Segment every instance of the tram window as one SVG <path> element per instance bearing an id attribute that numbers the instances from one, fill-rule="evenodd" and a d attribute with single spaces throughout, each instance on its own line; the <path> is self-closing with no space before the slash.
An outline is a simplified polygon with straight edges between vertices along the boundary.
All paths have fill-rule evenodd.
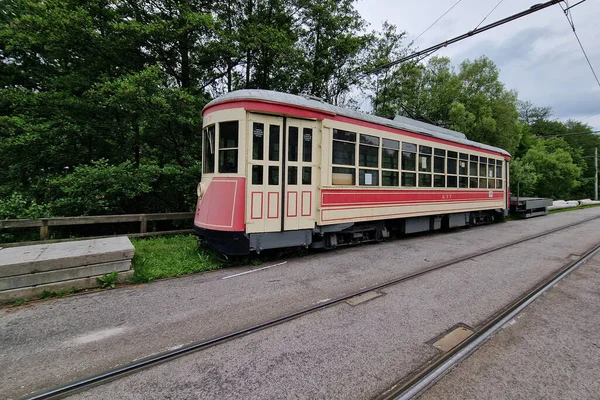
<path id="1" fill-rule="evenodd" d="M 494 178 L 495 168 L 495 160 L 491 159 L 488 159 L 488 178 Z"/>
<path id="2" fill-rule="evenodd" d="M 387 139 L 383 138 L 382 141 L 382 146 L 385 148 L 399 150 L 400 146 L 400 144 L 399 142 L 395 140 Z"/>
<path id="3" fill-rule="evenodd" d="M 233 121 L 231 122 L 227 122 L 219 123 L 219 173 L 237 173 L 238 165 L 238 121 Z"/>
<path id="4" fill-rule="evenodd" d="M 459 187 L 462 188 L 468 188 L 468 177 L 466 176 L 460 176 L 459 179 Z"/>
<path id="5" fill-rule="evenodd" d="M 445 187 L 445 176 L 443 175 L 434 175 L 434 187 Z"/>
<path id="6" fill-rule="evenodd" d="M 448 158 L 447 161 L 447 173 L 450 174 L 456 174 L 457 172 L 457 160 L 452 158 Z"/>
<path id="7" fill-rule="evenodd" d="M 394 169 L 397 170 L 399 165 L 398 162 L 399 151 L 397 150 L 390 149 L 386 148 L 382 148 L 382 168 L 390 169 Z"/>
<path id="8" fill-rule="evenodd" d="M 428 146 L 419 146 L 419 150 L 420 154 L 427 154 L 431 155 L 432 153 L 432 148 Z"/>
<path id="9" fill-rule="evenodd" d="M 291 166 L 289 167 L 288 168 L 288 185 L 297 185 L 297 180 L 298 168 L 295 166 Z"/>
<path id="10" fill-rule="evenodd" d="M 337 129 L 333 129 L 333 139 L 336 140 L 340 140 L 350 142 L 356 142 L 356 133 Z"/>
<path id="11" fill-rule="evenodd" d="M 280 125 L 269 125 L 269 147 L 268 151 L 269 157 L 269 161 L 280 161 L 280 154 L 279 156 L 280 149 Z"/>
<path id="12" fill-rule="evenodd" d="M 268 185 L 279 185 L 279 167 L 277 166 L 269 166 L 268 169 Z"/>
<path id="13" fill-rule="evenodd" d="M 404 170 L 415 171 L 416 169 L 416 153 L 411 152 L 407 151 L 403 151 L 402 154 L 402 169 Z"/>
<path id="14" fill-rule="evenodd" d="M 382 186 L 399 186 L 399 173 L 394 171 L 388 171 L 384 170 L 383 172 L 382 170 Z"/>
<path id="15" fill-rule="evenodd" d="M 379 143 L 379 138 L 374 136 L 360 134 L 359 157 L 359 166 L 378 168 Z"/>
<path id="16" fill-rule="evenodd" d="M 459 175 L 463 176 L 467 176 L 468 174 L 468 161 L 466 161 L 462 159 L 461 158 L 458 162 L 459 170 Z"/>
<path id="17" fill-rule="evenodd" d="M 496 163 L 496 176 L 497 178 L 501 178 L 503 177 L 502 170 L 502 162 L 501 160 L 497 160 Z"/>
<path id="18" fill-rule="evenodd" d="M 227 122 L 219 123 L 219 149 L 232 148 L 238 148 L 238 121 L 233 121 L 231 122 Z"/>
<path id="19" fill-rule="evenodd" d="M 379 184 L 379 170 L 359 169 L 359 185 L 370 186 L 378 186 Z"/>
<path id="20" fill-rule="evenodd" d="M 480 178 L 479 181 L 479 187 L 482 188 L 486 188 L 487 186 L 487 179 L 485 178 Z"/>
<path id="21" fill-rule="evenodd" d="M 252 184 L 255 185 L 262 185 L 263 183 L 263 166 L 261 165 L 253 165 L 252 168 Z"/>
<path id="22" fill-rule="evenodd" d="M 418 173 L 419 183 L 418 187 L 431 187 L 432 183 L 432 181 L 431 174 Z"/>
<path id="23" fill-rule="evenodd" d="M 252 160 L 263 160 L 264 154 L 264 124 L 255 122 L 253 124 L 253 153 Z"/>
<path id="24" fill-rule="evenodd" d="M 416 186 L 416 173 L 404 172 L 402 172 L 401 179 L 402 179 L 401 184 L 401 186 L 405 186 L 412 187 Z"/>
<path id="25" fill-rule="evenodd" d="M 477 162 L 471 161 L 470 164 L 470 176 L 472 177 L 476 177 L 478 174 Z"/>
<path id="26" fill-rule="evenodd" d="M 402 150 L 405 151 L 417 153 L 417 145 L 415 144 L 404 142 L 402 144 Z"/>
<path id="27" fill-rule="evenodd" d="M 355 151 L 356 133 L 333 129 L 333 133 L 332 160 L 332 164 L 347 165 L 355 166 Z"/>
<path id="28" fill-rule="evenodd" d="M 290 126 L 288 136 L 289 141 L 288 146 L 288 161 L 298 161 L 298 127 Z"/>
<path id="29" fill-rule="evenodd" d="M 215 126 L 213 125 L 205 128 L 203 138 L 203 148 L 204 158 L 203 173 L 214 173 L 215 161 Z"/>
<path id="30" fill-rule="evenodd" d="M 379 146 L 379 139 L 378 137 L 369 135 L 361 134 L 360 137 L 360 142 L 361 144 L 365 144 L 373 146 Z"/>
<path id="31" fill-rule="evenodd" d="M 493 179 L 488 179 L 488 188 L 493 189 L 495 188 L 495 180 Z"/>
<path id="32" fill-rule="evenodd" d="M 471 188 L 478 188 L 478 178 L 474 176 L 472 176 L 470 177 L 469 186 Z"/>
<path id="33" fill-rule="evenodd" d="M 502 179 L 497 179 L 496 182 L 496 188 L 499 189 L 503 189 Z"/>
<path id="34" fill-rule="evenodd" d="M 482 177 L 486 177 L 487 173 L 487 163 L 486 159 L 482 157 L 481 159 L 480 157 L 479 170 L 479 176 Z"/>
<path id="35" fill-rule="evenodd" d="M 437 173 L 444 173 L 445 171 L 445 158 L 436 156 L 435 158 L 434 156 L 434 172 Z"/>
<path id="36" fill-rule="evenodd" d="M 451 175 L 447 176 L 447 187 L 450 188 L 456 188 L 457 186 L 457 176 L 454 176 Z"/>
<path id="37" fill-rule="evenodd" d="M 463 160 L 468 161 L 469 157 L 468 159 L 468 154 L 462 153 L 460 153 L 459 158 L 459 159 Z"/>
<path id="38" fill-rule="evenodd" d="M 478 156 L 471 155 L 470 157 L 470 161 L 473 162 L 473 161 L 477 162 L 478 160 Z"/>
<path id="39" fill-rule="evenodd" d="M 446 151 L 442 149 L 436 149 L 438 148 L 434 149 L 434 155 L 436 156 L 445 157 L 446 155 Z"/>
<path id="40" fill-rule="evenodd" d="M 237 167 L 238 149 L 230 149 L 226 150 L 219 150 L 219 173 L 237 173 Z"/>
<path id="41" fill-rule="evenodd" d="M 303 131 L 303 162 L 312 162 L 312 128 L 304 128 Z"/>
<path id="42" fill-rule="evenodd" d="M 431 172 L 432 167 L 431 166 L 431 155 L 427 155 L 419 154 L 419 171 L 422 172 Z"/>
<path id="43" fill-rule="evenodd" d="M 398 141 L 387 139 L 382 139 L 382 168 L 391 169 L 397 170 L 399 166 L 399 160 L 398 162 L 400 144 Z"/>
<path id="44" fill-rule="evenodd" d="M 448 151 L 447 154 L 448 158 L 454 158 L 454 159 L 458 158 L 458 153 L 454 151 Z"/>
<path id="45" fill-rule="evenodd" d="M 350 168 L 332 167 L 332 185 L 355 185 L 355 168 Z"/>
<path id="46" fill-rule="evenodd" d="M 312 167 L 302 167 L 302 184 L 305 185 L 310 185 L 312 181 Z"/>

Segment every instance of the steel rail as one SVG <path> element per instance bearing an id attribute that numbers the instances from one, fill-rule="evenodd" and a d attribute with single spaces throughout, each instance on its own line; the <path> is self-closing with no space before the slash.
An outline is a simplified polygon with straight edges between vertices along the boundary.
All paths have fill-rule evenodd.
<path id="1" fill-rule="evenodd" d="M 198 351 L 275 326 L 332 306 L 368 292 L 383 289 L 468 260 L 477 257 L 485 255 L 545 236 L 586 223 L 600 219 L 600 215 L 593 218 L 569 224 L 536 234 L 514 241 L 464 256 L 417 271 L 349 294 L 341 296 L 323 303 L 308 307 L 302 310 L 220 336 L 203 341 L 193 343 L 183 347 L 156 355 L 80 380 L 38 393 L 26 399 L 35 400 L 58 399 L 122 377 L 141 370 L 193 352 Z"/>
<path id="2" fill-rule="evenodd" d="M 409 400 L 421 394 L 441 379 L 452 368 L 470 355 L 481 346 L 489 340 L 508 323 L 538 298 L 553 287 L 561 280 L 581 266 L 600 251 L 600 244 L 591 248 L 578 260 L 567 264 L 547 278 L 540 284 L 512 303 L 457 347 L 441 358 L 413 376 L 410 380 L 392 387 L 382 394 L 379 399 Z"/>

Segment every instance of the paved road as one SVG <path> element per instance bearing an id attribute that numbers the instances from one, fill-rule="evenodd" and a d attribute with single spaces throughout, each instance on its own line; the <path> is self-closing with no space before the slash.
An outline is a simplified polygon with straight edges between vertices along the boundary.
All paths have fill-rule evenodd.
<path id="1" fill-rule="evenodd" d="M 535 302 L 492 339 L 422 396 L 422 400 L 435 399 L 599 399 L 600 392 L 600 256 L 596 256 L 561 282 Z"/>
<path id="2" fill-rule="evenodd" d="M 197 340 L 204 339 L 281 315 L 445 260 L 561 225 L 599 215 L 600 209 L 588 209 L 529 220 L 456 231 L 450 234 L 434 234 L 376 245 L 358 247 L 291 260 L 287 264 L 227 279 L 222 278 L 252 269 L 238 268 L 140 286 L 51 301 L 12 311 L 5 308 L 0 317 L 0 379 L 3 383 L 0 397 L 17 397 Z M 476 326 L 516 296 L 562 265 L 569 254 L 582 252 L 600 239 L 600 224 L 594 222 L 524 244 L 518 248 L 479 258 L 386 290 L 385 296 L 358 306 L 341 305 L 165 365 L 101 388 L 84 396 L 104 396 L 104 390 L 114 390 L 113 396 L 163 397 L 176 389 L 177 397 L 332 397 L 369 398 L 438 353 L 425 342 L 460 322 Z M 576 242 L 564 241 L 564 237 L 577 237 Z"/>

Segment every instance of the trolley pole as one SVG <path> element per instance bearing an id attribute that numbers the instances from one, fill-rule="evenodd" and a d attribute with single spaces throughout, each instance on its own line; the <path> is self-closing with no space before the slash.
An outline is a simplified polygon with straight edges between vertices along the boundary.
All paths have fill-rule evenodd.
<path id="1" fill-rule="evenodd" d="M 596 166 L 596 184 L 594 188 L 596 192 L 595 193 L 596 196 L 594 200 L 598 200 L 598 146 L 596 146 L 595 157 L 594 162 L 595 160 Z"/>

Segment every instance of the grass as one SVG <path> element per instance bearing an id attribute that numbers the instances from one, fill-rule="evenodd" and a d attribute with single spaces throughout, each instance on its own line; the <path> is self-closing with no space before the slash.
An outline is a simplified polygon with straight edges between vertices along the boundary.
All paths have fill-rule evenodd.
<path id="1" fill-rule="evenodd" d="M 137 282 L 149 282 L 159 278 L 173 277 L 200 272 L 214 270 L 220 268 L 225 264 L 218 259 L 216 253 L 208 249 L 199 246 L 197 237 L 193 235 L 180 235 L 168 237 L 160 237 L 144 239 L 131 239 L 136 251 L 133 259 L 134 275 L 132 281 Z"/>

